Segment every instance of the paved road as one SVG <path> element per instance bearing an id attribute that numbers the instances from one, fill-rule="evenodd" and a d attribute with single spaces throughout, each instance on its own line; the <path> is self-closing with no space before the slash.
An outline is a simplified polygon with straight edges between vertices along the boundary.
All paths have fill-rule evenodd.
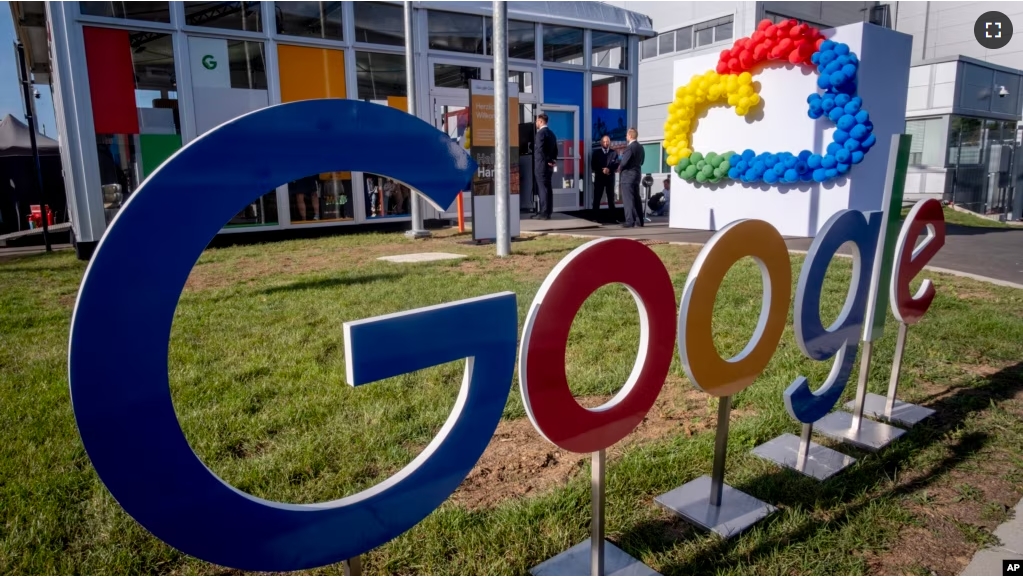
<path id="1" fill-rule="evenodd" d="M 1023 287 L 1023 228 L 979 228 L 958 226 L 949 224 L 946 228 L 946 244 L 931 261 L 930 266 L 994 279 Z M 655 218 L 653 223 L 649 223 L 642 229 L 627 229 L 616 226 L 606 226 L 581 230 L 564 231 L 568 234 L 605 237 L 619 237 L 704 244 L 714 234 L 708 231 L 667 228 L 667 217 Z M 810 246 L 813 239 L 789 237 L 785 240 L 790 249 L 806 251 Z"/>

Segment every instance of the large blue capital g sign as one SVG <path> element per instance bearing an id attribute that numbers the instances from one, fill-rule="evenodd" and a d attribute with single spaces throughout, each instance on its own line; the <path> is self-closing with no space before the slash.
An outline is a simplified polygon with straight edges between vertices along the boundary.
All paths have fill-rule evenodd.
<path id="1" fill-rule="evenodd" d="M 430 125 L 400 111 L 359 101 L 330 99 L 298 102 L 263 109 L 226 123 L 184 147 L 152 175 L 127 202 L 100 243 L 83 281 L 72 321 L 69 370 L 73 408 L 83 443 L 102 481 L 125 510 L 153 534 L 182 551 L 213 563 L 247 570 L 288 571 L 325 565 L 358 555 L 397 536 L 423 519 L 454 491 L 484 451 L 498 423 L 509 392 L 516 354 L 517 314 L 514 294 L 506 293 L 344 324 L 349 383 L 357 385 L 467 357 L 465 378 L 454 410 L 437 437 L 411 464 L 385 482 L 345 499 L 312 505 L 275 503 L 248 495 L 223 482 L 197 458 L 183 435 L 172 405 L 167 372 L 168 345 L 175 308 L 190 271 L 208 243 L 241 208 L 266 191 L 307 175 L 335 171 L 363 171 L 388 175 L 418 190 L 437 206 L 447 207 L 470 180 L 476 167 L 464 150 Z M 416 154 L 398 161 L 392 152 L 399 141 L 415 149 Z M 406 352 L 397 360 L 379 356 L 396 345 Z M 114 341 L 123 352 L 114 359 L 107 352 Z M 458 326 L 458 331 L 435 332 L 437 326 Z M 429 331 L 430 339 L 415 338 Z"/>

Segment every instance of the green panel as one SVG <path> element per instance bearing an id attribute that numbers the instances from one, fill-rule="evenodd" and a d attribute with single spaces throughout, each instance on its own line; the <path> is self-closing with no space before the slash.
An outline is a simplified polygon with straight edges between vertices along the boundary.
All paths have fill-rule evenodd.
<path id="1" fill-rule="evenodd" d="M 642 174 L 652 174 L 661 172 L 661 152 L 659 143 L 648 143 L 642 145 L 644 149 L 644 161 L 641 167 Z"/>
<path id="2" fill-rule="evenodd" d="M 181 136 L 177 134 L 142 134 L 139 136 L 142 167 L 144 177 L 148 177 L 154 171 L 167 159 L 182 147 Z"/>
<path id="3" fill-rule="evenodd" d="M 875 280 L 876 292 L 872 319 L 866 319 L 870 324 L 864 331 L 864 341 L 872 341 L 882 336 L 889 305 L 891 278 L 894 260 L 894 253 L 901 228 L 901 214 L 905 182 L 913 138 L 912 135 L 903 134 L 899 136 L 894 169 L 890 174 L 891 181 L 886 183 L 890 190 L 887 206 L 883 207 L 886 219 L 882 226 L 885 226 L 883 251 L 879 277 Z"/>

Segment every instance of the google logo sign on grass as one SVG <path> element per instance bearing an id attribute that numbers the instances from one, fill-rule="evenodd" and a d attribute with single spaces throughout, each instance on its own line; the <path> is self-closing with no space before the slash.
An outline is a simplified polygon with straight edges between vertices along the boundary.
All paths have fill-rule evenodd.
<path id="1" fill-rule="evenodd" d="M 717 183 L 724 180 L 767 183 L 826 182 L 848 173 L 852 166 L 859 163 L 876 142 L 870 117 L 857 93 L 858 56 L 845 44 L 824 39 L 817 29 L 791 19 L 776 24 L 764 19 L 750 37 L 737 40 L 732 48 L 721 53 L 716 69 L 693 77 L 687 85 L 678 88 L 665 125 L 664 145 L 668 155 L 667 162 L 680 177 L 688 181 Z M 809 94 L 807 114 L 812 119 L 826 117 L 838 127 L 824 154 L 818 154 L 808 150 L 774 153 L 753 151 L 701 152 L 694 149 L 694 136 L 699 117 L 708 107 L 723 104 L 734 108 L 737 115 L 746 116 L 763 105 L 753 74 L 770 63 L 783 63 L 815 69 L 818 74 L 817 86 L 824 92 Z"/>

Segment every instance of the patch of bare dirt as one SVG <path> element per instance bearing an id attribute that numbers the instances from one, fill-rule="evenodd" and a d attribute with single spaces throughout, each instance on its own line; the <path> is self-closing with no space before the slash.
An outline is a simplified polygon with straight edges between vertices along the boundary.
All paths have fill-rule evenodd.
<path id="1" fill-rule="evenodd" d="M 543 438 L 526 418 L 509 421 L 502 421 L 482 457 L 451 498 L 453 502 L 471 509 L 491 507 L 505 500 L 537 494 L 553 487 L 565 485 L 571 478 L 585 468 L 588 455 L 572 453 L 560 449 Z M 681 434 L 691 436 L 716 426 L 716 405 L 708 402 L 708 396 L 695 390 L 687 380 L 670 375 L 654 406 L 633 433 L 609 450 L 608 458 L 614 460 L 630 447 L 668 436 Z M 583 406 L 595 406 L 606 401 L 611 397 L 582 397 L 577 399 Z M 733 411 L 732 419 L 741 418 L 750 411 Z"/>

